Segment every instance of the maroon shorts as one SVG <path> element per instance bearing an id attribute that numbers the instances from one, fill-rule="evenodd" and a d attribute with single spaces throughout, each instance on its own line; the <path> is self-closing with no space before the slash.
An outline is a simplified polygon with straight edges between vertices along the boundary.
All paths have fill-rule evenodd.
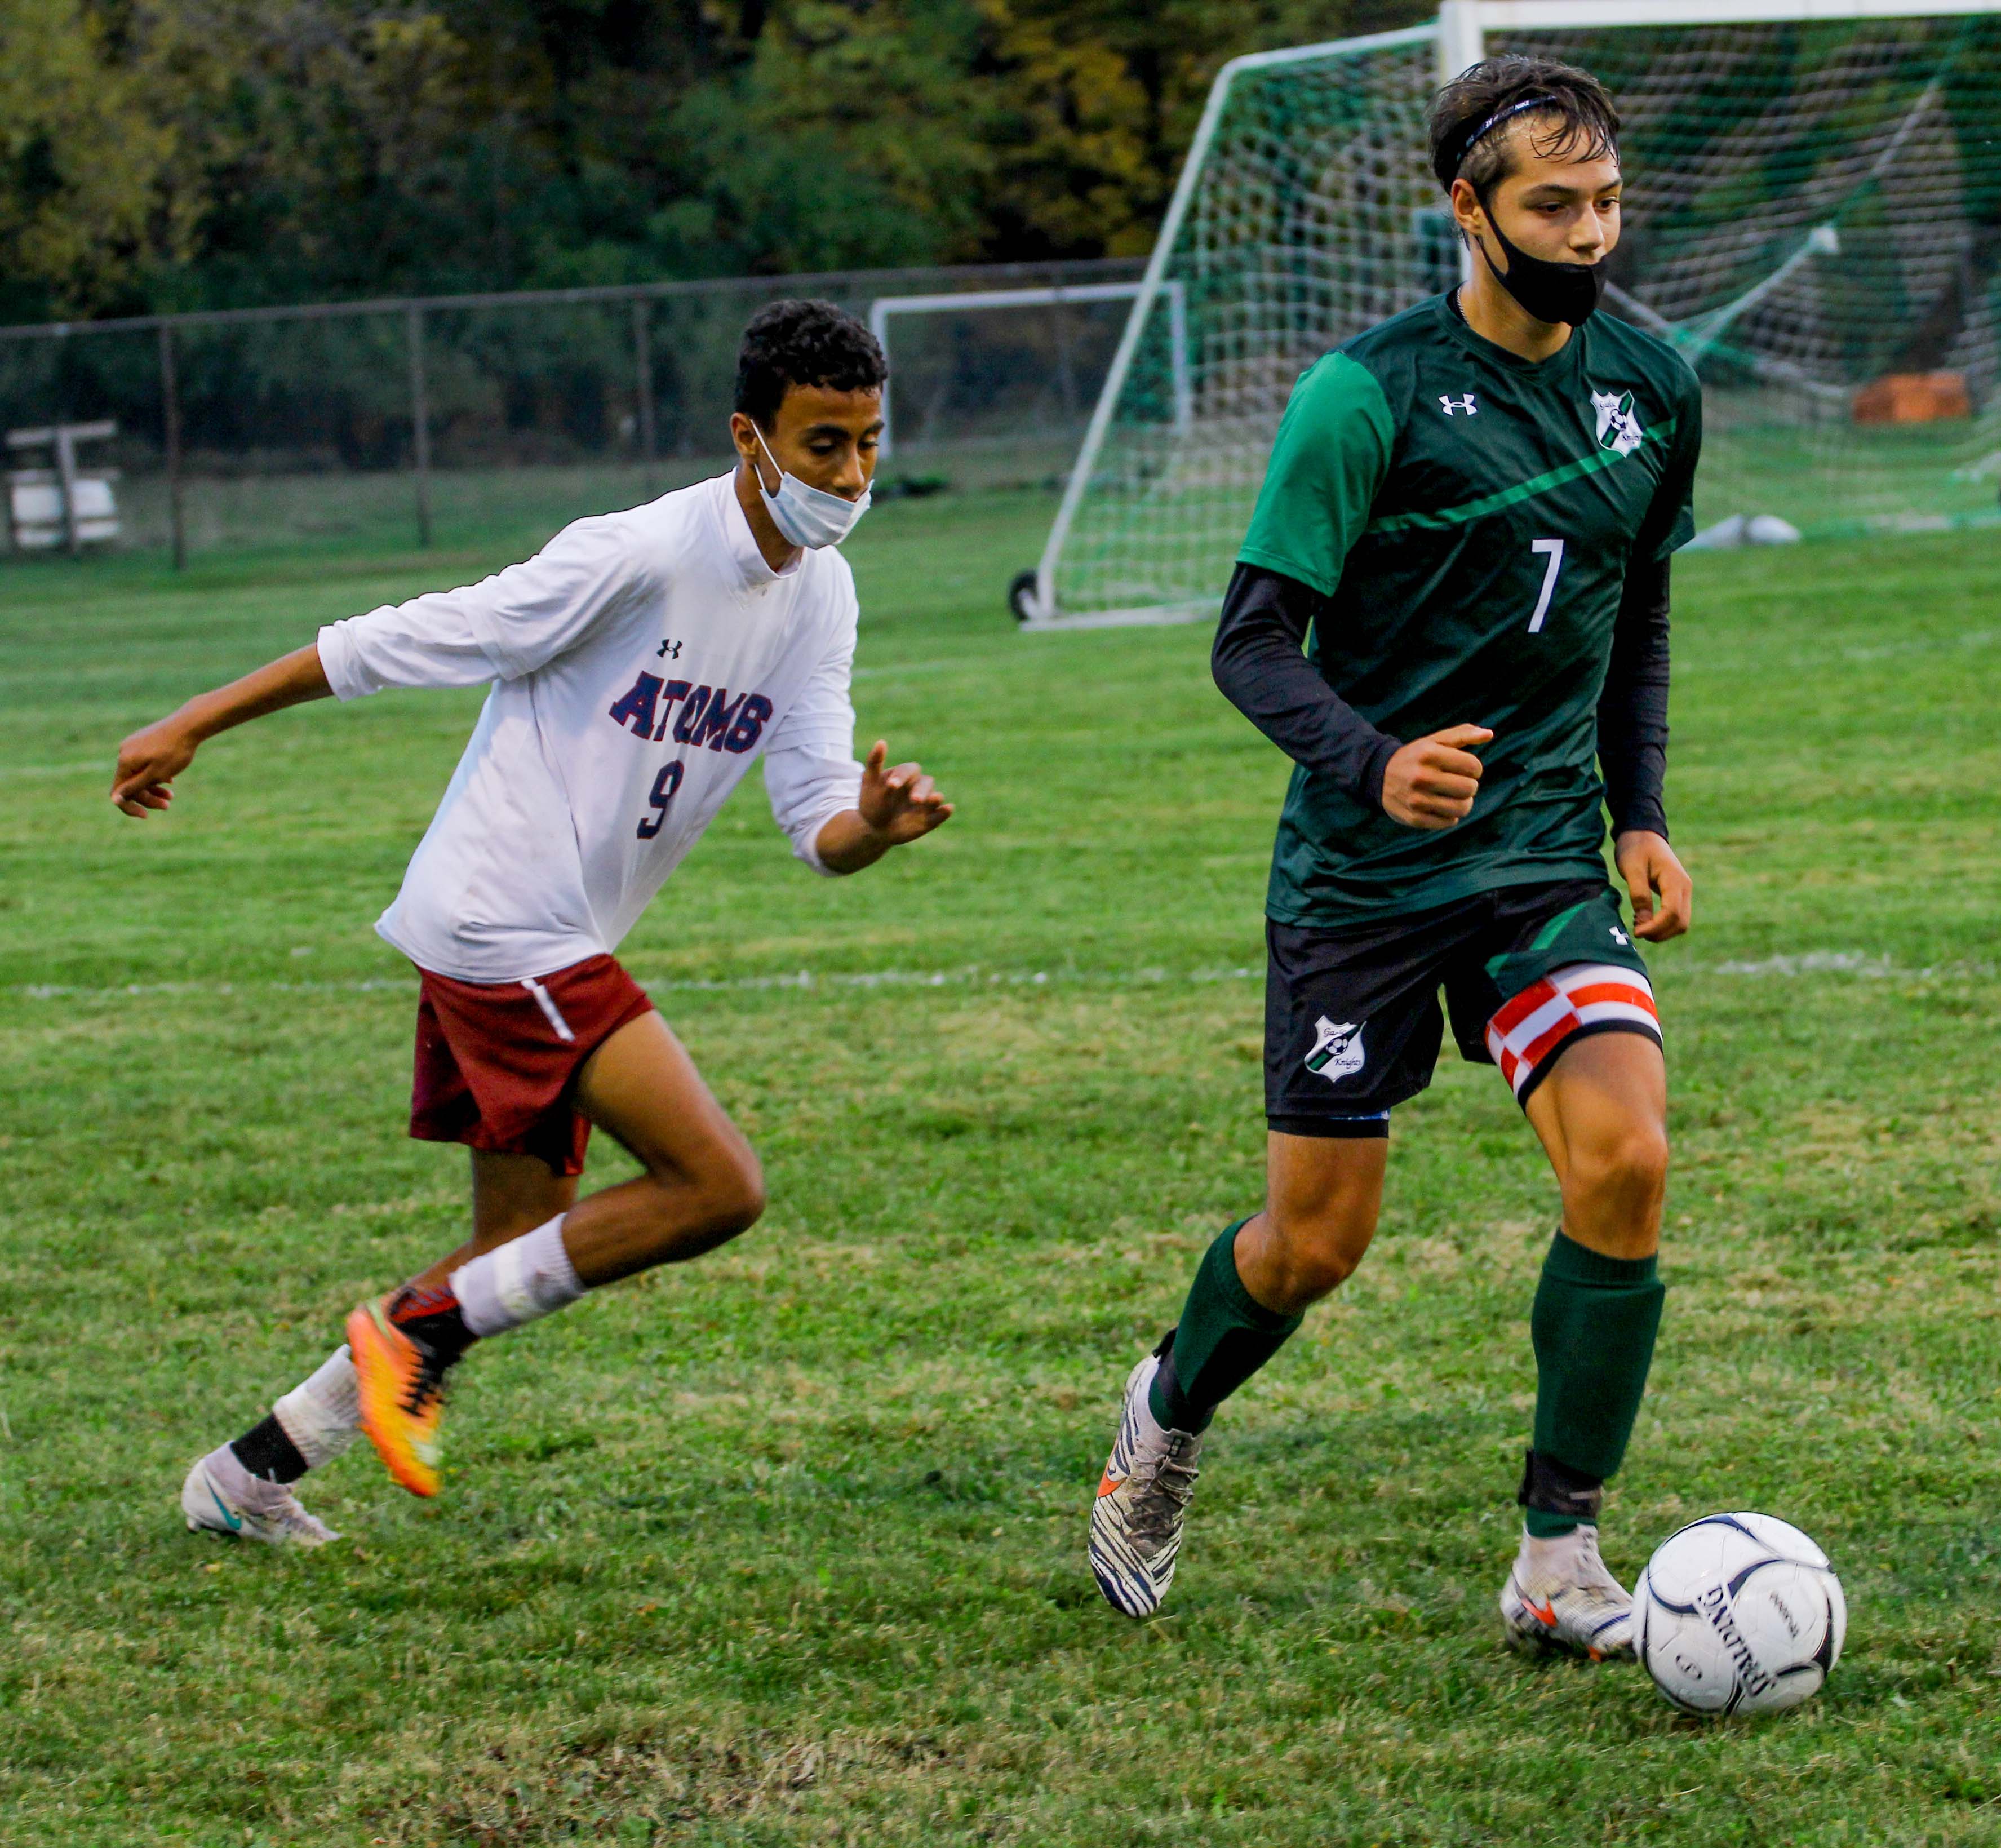
<path id="1" fill-rule="evenodd" d="M 649 999 L 612 957 L 601 954 L 531 981 L 476 984 L 421 969 L 410 1133 L 416 1139 L 461 1143 L 477 1150 L 535 1155 L 559 1175 L 581 1173 L 590 1126 L 572 1105 L 573 1084 L 579 1066 L 618 1028 L 652 1008 Z"/>

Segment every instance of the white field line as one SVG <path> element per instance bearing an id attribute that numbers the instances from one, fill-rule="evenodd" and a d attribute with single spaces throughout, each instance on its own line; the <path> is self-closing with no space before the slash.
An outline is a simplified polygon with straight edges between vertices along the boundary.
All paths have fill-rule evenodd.
<path id="1" fill-rule="evenodd" d="M 1996 965 L 1987 961 L 1963 960 L 1937 965 L 1913 966 L 1895 964 L 1889 956 L 1853 951 L 1823 951 L 1773 955 L 1764 958 L 1684 965 L 1680 973 L 1746 978 L 1795 978 L 1819 976 L 1846 976 L 1859 979 L 1915 980 L 1992 977 Z"/>
<path id="2" fill-rule="evenodd" d="M 1797 955 L 1780 954 L 1758 959 L 1728 961 L 1712 966 L 1714 973 L 1745 977 L 1792 976 L 1816 974 L 1845 974 L 1867 979 L 1888 979 L 1900 973 L 1886 955 L 1870 955 L 1858 952 L 1811 952 Z"/>
<path id="3" fill-rule="evenodd" d="M 1248 967 L 1178 973 L 1154 968 L 1125 971 L 991 971 L 975 967 L 956 970 L 893 970 L 818 973 L 804 969 L 789 973 L 719 979 L 649 977 L 642 969 L 628 971 L 651 992 L 730 993 L 778 990 L 833 991 L 881 988 L 1070 985 L 1112 986 L 1215 983 L 1261 976 L 1263 971 Z M 72 997 L 292 993 L 359 993 L 415 990 L 414 979 L 374 978 L 329 981 L 270 980 L 238 982 L 190 981 L 119 984 L 11 984 L 0 992 L 37 1000 Z"/>
<path id="4" fill-rule="evenodd" d="M 1936 653 L 1954 649 L 1971 649 L 1986 647 L 2001 638 L 2001 630 L 1971 630 L 1951 637 L 1925 639 L 1901 642 L 1866 646 L 1843 646 L 1839 651 L 1846 660 L 1864 662 L 1909 654 Z"/>
<path id="5" fill-rule="evenodd" d="M 0 778 L 54 778 L 103 771 L 109 779 L 110 767 L 115 760 L 109 757 L 86 762 L 66 764 L 0 767 Z"/>
<path id="6" fill-rule="evenodd" d="M 1123 970 L 993 970 L 975 966 L 952 970 L 897 969 L 816 973 L 806 969 L 788 973 L 715 979 L 648 976 L 642 968 L 632 970 L 635 979 L 655 994 L 792 991 L 836 993 L 890 988 L 1198 986 L 1261 979 L 1264 970 L 1251 966 L 1175 972 L 1154 966 Z M 1671 976 L 1793 979 L 1839 975 L 1865 980 L 1919 980 L 1992 976 L 1996 971 L 1992 962 L 1967 962 L 1917 967 L 1896 965 L 1886 955 L 1845 951 L 1782 954 L 1753 960 L 1672 963 L 1662 973 Z M 412 978 L 385 977 L 339 980 L 190 981 L 113 984 L 16 983 L 0 989 L 0 993 L 37 1001 L 71 997 L 291 993 L 318 994 L 411 993 L 416 985 Z"/>

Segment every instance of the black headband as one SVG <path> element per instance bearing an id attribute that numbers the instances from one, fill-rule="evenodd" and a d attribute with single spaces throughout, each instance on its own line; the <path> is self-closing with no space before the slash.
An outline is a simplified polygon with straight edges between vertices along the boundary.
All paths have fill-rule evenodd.
<path id="1" fill-rule="evenodd" d="M 1523 112 L 1536 108 L 1561 106 L 1554 97 L 1540 95 L 1520 99 L 1495 113 L 1467 135 L 1455 151 L 1450 169 L 1454 177 L 1458 176 L 1474 148 L 1491 132 Z"/>

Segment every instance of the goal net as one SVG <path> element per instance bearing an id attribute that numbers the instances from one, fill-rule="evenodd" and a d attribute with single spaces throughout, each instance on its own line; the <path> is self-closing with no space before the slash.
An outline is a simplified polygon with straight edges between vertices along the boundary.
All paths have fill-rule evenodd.
<path id="1" fill-rule="evenodd" d="M 1453 0 L 1433 26 L 1237 60 L 1220 74 L 1043 555 L 1028 612 L 1032 624 L 1169 620 L 1213 611 L 1227 580 L 1283 407 L 1298 373 L 1327 350 L 1459 279 L 1461 250 L 1425 157 L 1425 111 L 1442 72 L 1502 50 L 1535 50 L 1585 66 L 1607 82 L 1623 114 L 1627 211 L 1606 308 L 1669 339 L 1696 368 L 1705 387 L 1706 447 L 1697 486 L 1699 521 L 1773 514 L 1809 535 L 1928 530 L 2001 518 L 2001 0 L 1935 0 L 1929 7 L 1806 0 Z M 1181 350 L 1169 336 L 1167 285 L 1173 285 Z"/>

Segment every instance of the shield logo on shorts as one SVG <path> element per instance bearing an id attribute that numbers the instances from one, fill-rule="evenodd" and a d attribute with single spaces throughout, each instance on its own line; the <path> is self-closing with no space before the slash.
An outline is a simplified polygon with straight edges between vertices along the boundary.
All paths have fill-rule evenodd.
<path id="1" fill-rule="evenodd" d="M 1336 1024 L 1324 1015 L 1316 1023 L 1316 1042 L 1303 1061 L 1307 1068 L 1335 1082 L 1361 1070 L 1366 1060 L 1362 1039 L 1363 1023 Z"/>

